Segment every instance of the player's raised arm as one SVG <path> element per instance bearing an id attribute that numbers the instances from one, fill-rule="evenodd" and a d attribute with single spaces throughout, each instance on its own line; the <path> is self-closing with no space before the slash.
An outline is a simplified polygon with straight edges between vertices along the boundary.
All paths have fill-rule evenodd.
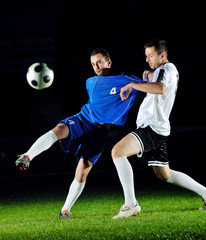
<path id="1" fill-rule="evenodd" d="M 123 101 L 127 99 L 130 93 L 133 88 L 140 91 L 153 94 L 164 94 L 166 90 L 166 87 L 164 83 L 160 82 L 153 82 L 151 83 L 146 83 L 148 84 L 140 83 L 130 83 L 125 86 L 121 89 L 120 96 Z"/>
<path id="2" fill-rule="evenodd" d="M 150 83 L 146 83 L 148 84 L 140 83 L 130 83 L 123 87 L 120 92 L 120 96 L 122 100 L 123 101 L 127 99 L 129 95 L 133 88 L 140 91 L 153 94 L 164 94 L 166 90 L 166 85 L 164 83 L 160 82 L 154 82 Z"/>

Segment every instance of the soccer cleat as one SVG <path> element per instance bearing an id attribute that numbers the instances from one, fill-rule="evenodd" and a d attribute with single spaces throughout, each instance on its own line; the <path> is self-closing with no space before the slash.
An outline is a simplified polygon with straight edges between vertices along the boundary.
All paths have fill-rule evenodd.
<path id="1" fill-rule="evenodd" d="M 133 208 L 129 207 L 125 205 L 123 205 L 120 209 L 120 210 L 119 214 L 113 217 L 113 219 L 116 219 L 124 217 L 137 216 L 135 215 L 140 214 L 141 210 L 141 208 L 138 204 Z"/>
<path id="2" fill-rule="evenodd" d="M 20 170 L 24 171 L 28 170 L 30 165 L 30 160 L 28 155 L 26 155 L 22 154 L 17 156 L 19 157 L 16 161 L 16 168 L 17 166 Z"/>
<path id="3" fill-rule="evenodd" d="M 69 211 L 65 210 L 62 212 L 60 212 L 59 219 L 72 219 L 71 214 Z"/>
<path id="4" fill-rule="evenodd" d="M 203 200 L 203 205 L 200 209 L 199 207 L 199 210 L 206 210 L 206 200 Z"/>

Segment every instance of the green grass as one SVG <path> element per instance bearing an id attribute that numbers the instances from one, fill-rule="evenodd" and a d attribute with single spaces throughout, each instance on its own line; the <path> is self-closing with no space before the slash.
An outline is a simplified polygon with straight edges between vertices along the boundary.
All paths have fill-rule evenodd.
<path id="1" fill-rule="evenodd" d="M 58 215 L 66 197 L 66 193 L 62 191 L 57 192 L 49 190 L 45 192 L 34 193 L 30 192 L 26 194 L 18 196 L 15 194 L 7 194 L 4 198 L 0 200 L 0 239 L 16 239 L 80 239 L 162 239 L 199 239 L 206 239 L 206 211 L 199 211 L 198 208 L 202 206 L 201 199 L 193 193 L 168 185 L 159 188 L 158 186 L 153 188 L 143 187 L 136 190 L 137 198 L 142 208 L 140 216 L 121 219 L 112 220 L 112 216 L 117 214 L 123 202 L 122 192 L 109 189 L 106 193 L 103 189 L 91 190 L 88 185 L 87 188 L 72 209 L 72 214 L 74 218 L 71 220 L 59 220 Z"/>

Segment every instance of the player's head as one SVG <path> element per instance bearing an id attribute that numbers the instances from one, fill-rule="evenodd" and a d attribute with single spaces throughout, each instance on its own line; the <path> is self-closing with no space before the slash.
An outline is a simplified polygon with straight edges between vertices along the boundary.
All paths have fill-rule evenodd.
<path id="1" fill-rule="evenodd" d="M 95 72 L 98 76 L 103 76 L 110 75 L 111 73 L 111 68 L 112 62 L 109 53 L 104 49 L 99 47 L 95 49 L 94 49 L 90 55 L 90 58 L 92 66 Z"/>
<path id="2" fill-rule="evenodd" d="M 146 62 L 148 62 L 151 69 L 155 69 L 162 65 L 166 62 L 168 62 L 168 50 L 167 43 L 165 40 L 153 39 L 152 40 L 144 45 L 146 58 Z"/>

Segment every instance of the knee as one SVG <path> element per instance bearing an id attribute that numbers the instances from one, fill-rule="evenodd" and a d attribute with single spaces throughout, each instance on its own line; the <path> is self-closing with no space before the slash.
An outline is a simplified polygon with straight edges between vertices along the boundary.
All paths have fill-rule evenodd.
<path id="1" fill-rule="evenodd" d="M 84 161 L 84 159 L 80 159 L 75 173 L 75 178 L 77 181 L 82 183 L 86 181 L 87 177 L 93 166 L 93 164 L 89 161 Z"/>
<path id="2" fill-rule="evenodd" d="M 77 181 L 81 183 L 85 182 L 90 171 L 92 167 L 87 167 L 89 168 L 82 169 L 78 169 L 75 174 L 75 177 Z"/>
<path id="3" fill-rule="evenodd" d="M 81 183 L 86 182 L 86 178 L 87 180 L 88 172 L 86 175 L 85 172 L 78 172 L 80 173 L 76 174 L 75 179 L 79 182 Z"/>
<path id="4" fill-rule="evenodd" d="M 78 167 L 75 174 L 75 178 L 78 182 L 82 183 L 86 181 L 88 173 L 85 169 L 79 168 Z"/>
<path id="5" fill-rule="evenodd" d="M 123 154 L 121 150 L 118 146 L 119 145 L 115 145 L 112 150 L 111 153 L 113 161 L 115 159 L 123 156 Z"/>
<path id="6" fill-rule="evenodd" d="M 69 129 L 67 125 L 62 123 L 59 124 L 53 129 L 52 130 L 56 135 L 58 139 L 58 140 L 63 139 L 67 137 L 69 133 Z"/>

